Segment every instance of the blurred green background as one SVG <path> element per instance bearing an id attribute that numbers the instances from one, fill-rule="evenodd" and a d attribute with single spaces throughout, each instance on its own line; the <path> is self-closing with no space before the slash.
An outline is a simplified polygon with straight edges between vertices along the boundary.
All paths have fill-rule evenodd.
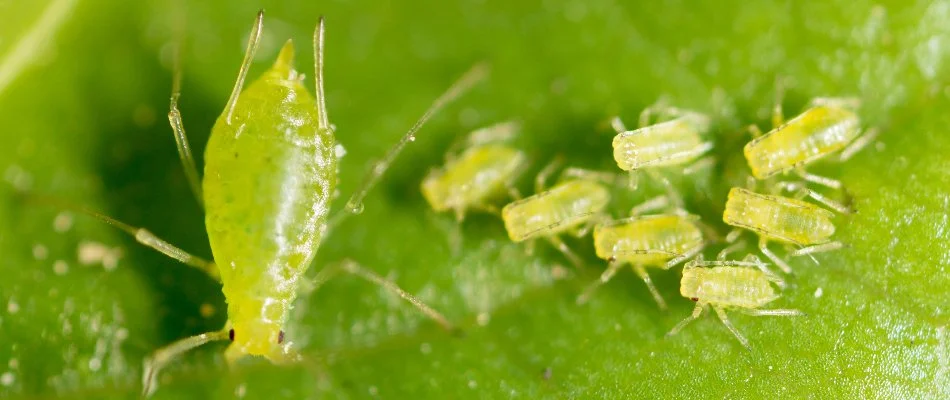
<path id="1" fill-rule="evenodd" d="M 166 120 L 174 30 L 184 34 L 182 113 L 197 155 L 233 84 L 256 10 L 266 8 L 264 40 L 249 76 L 263 72 L 287 37 L 297 42 L 299 70 L 311 75 L 310 35 L 319 15 L 327 16 L 326 86 L 330 118 L 348 152 L 342 162 L 339 207 L 365 171 L 460 73 L 481 59 L 492 63 L 492 77 L 431 121 L 367 199 L 366 213 L 350 219 L 324 242 L 312 273 L 327 263 L 348 256 L 387 276 L 463 325 L 465 336 L 451 336 L 391 295 L 353 278 L 342 277 L 298 301 L 286 334 L 308 358 L 302 365 L 279 367 L 252 359 L 229 371 L 223 363 L 223 343 L 208 345 L 176 362 L 162 374 L 158 398 L 612 398 L 683 397 L 950 398 L 950 334 L 947 330 L 950 251 L 950 134 L 950 2 L 937 0 L 870 2 L 841 0 L 807 2 L 554 0 L 532 1 L 466 0 L 462 1 L 198 2 L 57 0 L 49 4 L 0 0 L 0 168 L 4 182 L 0 191 L 0 398 L 135 398 L 140 390 L 141 361 L 151 351 L 178 338 L 219 328 L 225 320 L 223 295 L 212 280 L 138 245 L 123 233 L 88 218 L 25 202 L 12 188 L 53 195 L 146 228 L 189 251 L 210 258 L 199 207 L 191 197 Z M 664 334 L 694 306 L 677 294 L 679 269 L 652 274 L 672 309 L 661 313 L 640 281 L 627 269 L 583 307 L 574 304 L 575 295 L 604 268 L 587 239 L 567 239 L 588 263 L 578 271 L 544 243 L 533 256 L 508 240 L 498 218 L 479 214 L 463 222 L 461 251 L 453 251 L 448 239 L 456 226 L 452 216 L 434 214 L 423 201 L 417 185 L 455 138 L 476 127 L 511 118 L 522 120 L 525 130 L 518 143 L 534 161 L 518 187 L 529 193 L 531 176 L 557 153 L 579 166 L 614 171 L 607 118 L 618 113 L 629 121 L 660 96 L 715 116 L 716 168 L 696 177 L 674 180 L 688 197 L 689 208 L 725 232 L 719 218 L 726 191 L 747 173 L 741 154 L 745 124 L 754 122 L 765 128 L 777 78 L 789 81 L 785 110 L 794 115 L 812 96 L 860 96 L 865 123 L 884 128 L 879 140 L 846 164 L 823 163 L 813 171 L 840 178 L 853 194 L 857 214 L 837 219 L 839 238 L 851 247 L 816 257 L 822 264 L 796 258 L 790 287 L 772 307 L 801 309 L 809 316 L 791 319 L 735 316 L 732 322 L 752 341 L 746 350 L 710 315 L 669 339 Z M 659 189 L 646 183 L 633 195 L 618 187 L 612 208 L 616 216 Z"/>

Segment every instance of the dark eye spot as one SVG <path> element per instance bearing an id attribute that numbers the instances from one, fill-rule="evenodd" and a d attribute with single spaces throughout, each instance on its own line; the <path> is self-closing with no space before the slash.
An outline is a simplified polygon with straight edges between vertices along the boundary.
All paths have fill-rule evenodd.
<path id="1" fill-rule="evenodd" d="M 608 263 L 612 263 L 616 261 L 616 257 L 615 256 L 611 256 L 607 259 Z"/>
<path id="2" fill-rule="evenodd" d="M 700 299 L 697 297 L 693 297 L 689 299 L 692 301 L 696 302 Z"/>
<path id="3" fill-rule="evenodd" d="M 281 330 L 279 333 L 278 338 L 278 344 L 281 344 L 284 340 L 285 335 L 284 331 Z"/>
<path id="4" fill-rule="evenodd" d="M 235 334 L 234 329 L 230 329 L 229 332 L 229 337 L 230 341 L 234 342 Z"/>

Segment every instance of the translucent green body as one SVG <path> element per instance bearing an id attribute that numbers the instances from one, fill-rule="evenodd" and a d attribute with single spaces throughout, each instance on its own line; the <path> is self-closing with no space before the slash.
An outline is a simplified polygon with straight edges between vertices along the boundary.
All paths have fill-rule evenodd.
<path id="1" fill-rule="evenodd" d="M 628 171 L 646 167 L 658 167 L 684 164 L 695 159 L 711 148 L 710 144 L 703 141 L 702 135 L 708 130 L 708 122 L 703 118 L 686 116 L 644 127 L 631 131 L 622 132 L 615 136 L 612 143 L 614 158 L 620 169 Z"/>
<path id="2" fill-rule="evenodd" d="M 744 148 L 744 153 L 753 175 L 758 179 L 764 179 L 781 172 L 810 163 L 826 155 L 844 148 L 861 133 L 859 126 L 859 118 L 855 113 L 842 107 L 828 106 L 816 106 L 808 109 L 798 116 L 764 135 L 749 142 Z"/>
<path id="3" fill-rule="evenodd" d="M 506 185 L 518 174 L 526 161 L 525 155 L 517 149 L 501 144 L 489 144 L 468 149 L 456 159 L 446 164 L 444 168 L 432 171 L 422 182 L 422 192 L 426 200 L 435 211 L 455 210 L 458 215 L 463 215 L 465 210 L 474 206 L 482 206 L 493 197 L 504 193 Z"/>
<path id="4" fill-rule="evenodd" d="M 549 190 L 508 204 L 502 209 L 502 218 L 511 241 L 519 242 L 542 236 L 555 235 L 587 222 L 597 214 L 602 212 L 610 201 L 610 194 L 607 188 L 596 182 L 583 180 L 572 180 L 559 184 Z"/>
<path id="5" fill-rule="evenodd" d="M 781 196 L 760 194 L 741 188 L 732 188 L 729 192 L 722 220 L 729 225 L 751 230 L 769 239 L 800 245 L 810 245 L 828 242 L 830 237 L 836 231 L 832 220 L 833 214 L 829 211 L 807 202 Z"/>
<path id="6" fill-rule="evenodd" d="M 726 307 L 757 308 L 777 299 L 779 295 L 773 287 L 764 272 L 753 268 L 724 266 L 711 268 L 684 268 L 680 291 L 683 296 L 704 304 L 710 304 L 720 307 Z"/>
<path id="7" fill-rule="evenodd" d="M 627 219 L 608 224 L 597 225 L 593 232 L 595 252 L 599 258 L 637 265 L 663 266 L 666 262 L 703 244 L 702 234 L 691 218 L 677 215 L 654 215 Z"/>
<path id="8" fill-rule="evenodd" d="M 337 177 L 337 160 L 334 153 L 335 140 L 331 130 L 320 130 L 318 105 L 293 67 L 293 46 L 287 42 L 274 65 L 241 93 L 229 122 L 226 113 L 218 118 L 206 148 L 203 187 L 207 230 L 215 261 L 219 269 L 234 335 L 232 346 L 228 351 L 229 358 L 247 354 L 265 356 L 273 360 L 280 357 L 280 332 L 296 294 L 298 283 L 314 257 L 324 232 Z"/>

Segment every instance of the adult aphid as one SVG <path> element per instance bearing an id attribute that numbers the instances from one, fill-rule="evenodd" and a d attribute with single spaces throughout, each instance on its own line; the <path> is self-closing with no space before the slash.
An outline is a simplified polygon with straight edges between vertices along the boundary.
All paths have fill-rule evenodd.
<path id="1" fill-rule="evenodd" d="M 612 118 L 612 126 L 617 133 L 612 142 L 614 158 L 619 168 L 630 172 L 631 186 L 636 188 L 638 179 L 638 171 L 643 170 L 652 178 L 660 182 L 665 188 L 671 201 L 678 207 L 682 207 L 682 200 L 666 177 L 657 172 L 657 168 L 681 166 L 684 173 L 691 173 L 711 163 L 713 159 L 706 157 L 700 157 L 713 148 L 713 143 L 704 138 L 710 129 L 710 118 L 702 113 L 662 105 L 658 103 L 643 110 L 639 118 L 638 129 L 628 131 L 619 117 Z"/>
<path id="2" fill-rule="evenodd" d="M 431 207 L 438 212 L 453 211 L 458 221 L 463 221 L 466 211 L 477 210 L 498 214 L 498 208 L 490 202 L 510 192 L 513 182 L 525 167 L 527 158 L 522 151 L 506 143 L 516 134 L 520 127 L 517 122 L 505 122 L 473 131 L 462 144 L 467 147 L 457 155 L 453 150 L 448 152 L 446 163 L 443 167 L 432 169 L 422 181 L 421 188 L 423 195 Z"/>
<path id="3" fill-rule="evenodd" d="M 601 217 L 610 200 L 610 191 L 598 181 L 612 181 L 615 176 L 611 174 L 568 167 L 561 175 L 561 182 L 548 190 L 544 189 L 546 179 L 560 165 L 560 160 L 555 160 L 542 170 L 536 178 L 535 185 L 536 194 L 507 204 L 502 208 L 502 219 L 510 239 L 515 242 L 529 241 L 529 245 L 533 245 L 535 239 L 544 238 L 564 254 L 575 266 L 581 266 L 581 261 L 558 236 L 562 233 L 572 232 L 578 237 L 584 236 Z"/>
<path id="4" fill-rule="evenodd" d="M 697 303 L 692 314 L 674 327 L 666 336 L 674 335 L 689 323 L 697 319 L 707 307 L 711 307 L 723 323 L 745 348 L 749 348 L 749 341 L 730 323 L 725 310 L 732 308 L 749 315 L 758 316 L 798 316 L 803 315 L 802 311 L 787 309 L 758 309 L 779 298 L 779 294 L 770 284 L 777 283 L 764 264 L 751 254 L 741 261 L 710 261 L 692 260 L 684 266 L 680 289 L 681 295 Z"/>
<path id="5" fill-rule="evenodd" d="M 785 122 L 779 99 L 773 111 L 773 129 L 764 135 L 755 124 L 748 127 L 754 139 L 744 146 L 744 154 L 753 175 L 757 179 L 763 180 L 781 173 L 794 172 L 805 180 L 836 189 L 841 189 L 841 183 L 833 179 L 808 173 L 805 169 L 806 166 L 835 152 L 842 150 L 838 160 L 843 163 L 877 137 L 878 129 L 872 129 L 864 133 L 860 127 L 860 120 L 855 111 L 859 103 L 856 99 L 838 98 L 817 98 L 812 100 L 808 108 L 793 119 Z"/>
<path id="6" fill-rule="evenodd" d="M 327 117 L 323 86 L 324 23 L 322 17 L 314 34 L 316 98 L 303 86 L 303 76 L 293 69 L 293 44 L 287 41 L 272 67 L 242 91 L 246 76 L 261 38 L 263 11 L 258 14 L 234 88 L 224 110 L 214 125 L 206 150 L 204 179 L 200 183 L 177 106 L 179 95 L 179 73 L 177 69 L 168 117 L 175 134 L 181 160 L 194 192 L 206 209 L 206 226 L 215 262 L 209 262 L 179 249 L 142 228 L 133 227 L 97 213 L 88 213 L 131 234 L 141 243 L 219 279 L 228 305 L 228 321 L 223 329 L 179 340 L 156 351 L 144 364 L 143 393 L 148 396 L 155 390 L 160 370 L 177 356 L 211 341 L 228 340 L 232 342 L 224 354 L 229 364 L 246 355 L 262 356 L 275 363 L 291 362 L 299 358 L 291 349 L 282 329 L 299 288 L 305 286 L 305 275 L 328 228 L 328 217 L 337 182 L 336 138 Z M 347 212 L 360 212 L 361 201 L 400 151 L 429 117 L 486 75 L 487 67 L 478 64 L 438 98 L 420 119 L 372 169 L 347 204 Z M 382 286 L 404 298 L 444 327 L 451 329 L 451 324 L 443 316 L 391 282 L 348 259 L 320 273 L 340 271 L 349 272 Z"/>

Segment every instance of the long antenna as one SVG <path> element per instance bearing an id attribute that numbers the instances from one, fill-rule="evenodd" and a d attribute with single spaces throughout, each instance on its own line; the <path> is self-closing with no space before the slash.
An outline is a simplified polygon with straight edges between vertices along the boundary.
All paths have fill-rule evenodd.
<path id="1" fill-rule="evenodd" d="M 327 114 L 324 90 L 324 51 L 325 29 L 325 19 L 322 15 L 314 32 L 313 44 L 313 48 L 315 60 L 315 90 L 318 109 L 319 119 L 318 123 L 321 130 L 326 130 L 330 127 Z"/>
<path id="2" fill-rule="evenodd" d="M 380 161 L 376 162 L 364 177 L 362 183 L 346 203 L 345 208 L 349 213 L 358 214 L 362 212 L 364 198 L 381 177 L 405 146 L 410 142 L 414 141 L 416 132 L 436 113 L 447 104 L 456 99 L 474 85 L 486 77 L 489 69 L 488 64 L 483 62 L 475 65 L 470 69 L 440 96 L 432 104 L 420 118 L 405 134 L 396 145 L 391 148 Z"/>

